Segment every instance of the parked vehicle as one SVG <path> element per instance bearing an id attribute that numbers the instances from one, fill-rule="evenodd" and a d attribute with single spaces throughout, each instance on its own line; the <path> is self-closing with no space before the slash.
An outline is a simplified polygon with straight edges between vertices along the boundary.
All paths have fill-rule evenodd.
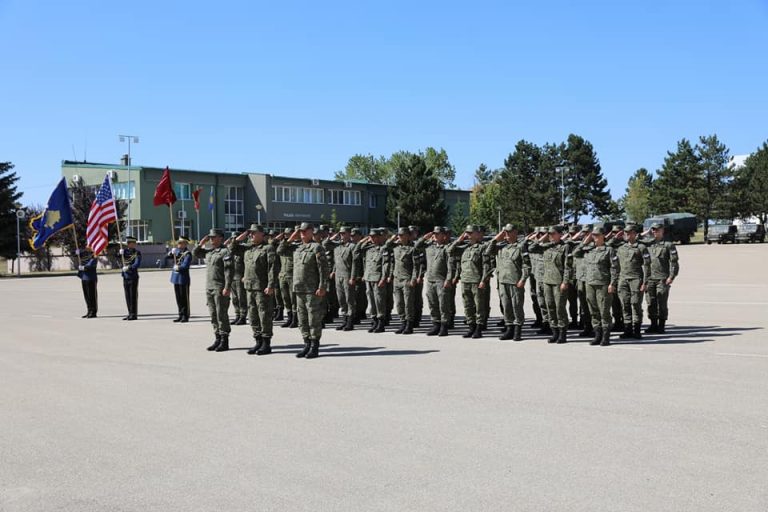
<path id="1" fill-rule="evenodd" d="M 706 238 L 706 242 L 708 245 L 714 243 L 722 244 L 727 242 L 736 243 L 737 226 L 733 225 L 713 225 L 709 227 Z"/>
<path id="2" fill-rule="evenodd" d="M 765 228 L 763 224 L 742 224 L 737 226 L 736 243 L 748 243 L 757 242 L 761 243 L 765 242 L 766 234 Z"/>
<path id="3" fill-rule="evenodd" d="M 683 244 L 689 244 L 692 235 L 698 230 L 698 223 L 695 215 L 688 213 L 672 213 L 670 214 L 658 215 L 645 220 L 643 224 L 644 230 L 648 230 L 653 223 L 659 223 L 665 226 L 664 239 L 667 241 L 678 241 Z"/>

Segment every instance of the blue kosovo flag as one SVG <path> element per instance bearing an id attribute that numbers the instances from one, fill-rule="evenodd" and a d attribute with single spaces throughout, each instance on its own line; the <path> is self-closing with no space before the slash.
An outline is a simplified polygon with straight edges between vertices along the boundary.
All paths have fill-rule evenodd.
<path id="1" fill-rule="evenodd" d="M 54 190 L 49 199 L 46 207 L 42 214 L 35 217 L 30 220 L 30 226 L 32 230 L 32 236 L 29 241 L 30 245 L 34 251 L 45 245 L 49 238 L 58 232 L 73 225 L 71 207 L 65 179 L 63 177 Z"/>

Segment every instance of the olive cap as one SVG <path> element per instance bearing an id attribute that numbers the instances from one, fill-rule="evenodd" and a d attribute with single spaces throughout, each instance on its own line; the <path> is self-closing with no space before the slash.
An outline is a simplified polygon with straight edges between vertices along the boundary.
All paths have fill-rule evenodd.
<path id="1" fill-rule="evenodd" d="M 400 235 L 410 235 L 411 232 L 410 231 L 407 227 L 401 227 L 400 229 L 399 227 L 397 234 Z"/>
<path id="2" fill-rule="evenodd" d="M 222 230 L 218 228 L 211 228 L 208 235 L 210 237 L 223 237 L 225 236 L 223 230 Z"/>
<path id="3" fill-rule="evenodd" d="M 298 229 L 301 231 L 309 230 L 310 229 L 314 229 L 314 227 L 312 223 L 308 222 L 303 222 L 299 225 Z"/>
<path id="4" fill-rule="evenodd" d="M 359 228 L 355 227 L 350 230 L 350 231 L 352 235 L 358 235 L 362 234 L 361 230 Z"/>
<path id="5" fill-rule="evenodd" d="M 252 232 L 259 232 L 264 233 L 265 231 L 264 227 L 261 225 L 255 224 L 251 224 L 250 228 L 249 226 L 249 231 Z"/>
<path id="6" fill-rule="evenodd" d="M 661 229 L 665 227 L 661 224 L 662 223 L 657 222 L 655 222 L 651 224 L 651 229 Z"/>
<path id="7" fill-rule="evenodd" d="M 588 224 L 586 224 L 582 226 L 581 231 L 583 233 L 588 233 L 592 231 L 592 226 Z"/>
<path id="8" fill-rule="evenodd" d="M 563 232 L 563 227 L 559 225 L 553 225 L 555 226 L 550 226 L 548 230 L 548 233 L 552 234 L 553 233 L 557 233 L 562 234 Z"/>
<path id="9" fill-rule="evenodd" d="M 605 235 L 605 228 L 601 226 L 597 226 L 592 230 L 592 234 L 595 235 L 601 235 L 601 236 Z"/>
<path id="10" fill-rule="evenodd" d="M 627 232 L 639 232 L 639 227 L 635 224 L 627 224 L 624 229 Z"/>
<path id="11" fill-rule="evenodd" d="M 445 227 L 441 226 L 435 226 L 433 230 L 433 233 L 446 233 L 447 231 Z"/>
<path id="12" fill-rule="evenodd" d="M 514 225 L 510 223 L 509 223 L 504 226 L 503 230 L 509 232 L 516 231 L 517 229 L 518 228 Z"/>

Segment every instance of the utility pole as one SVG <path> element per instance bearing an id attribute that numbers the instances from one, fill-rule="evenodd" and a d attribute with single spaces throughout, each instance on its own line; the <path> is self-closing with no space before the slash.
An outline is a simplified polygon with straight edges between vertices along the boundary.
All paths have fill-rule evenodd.
<path id="1" fill-rule="evenodd" d="M 132 191 L 136 191 L 131 178 L 131 143 L 138 144 L 139 142 L 139 136 L 119 134 L 119 142 L 128 142 L 128 156 L 127 160 L 128 182 L 127 198 L 128 203 L 127 214 L 127 236 L 132 236 L 131 215 L 131 211 Z"/>

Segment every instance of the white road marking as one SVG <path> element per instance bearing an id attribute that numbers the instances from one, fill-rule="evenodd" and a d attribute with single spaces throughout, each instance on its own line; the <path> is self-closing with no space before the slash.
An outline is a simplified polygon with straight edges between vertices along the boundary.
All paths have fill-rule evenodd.
<path id="1" fill-rule="evenodd" d="M 641 347 L 634 347 L 626 346 L 612 345 L 613 347 L 617 349 L 630 350 L 635 350 L 640 351 L 644 349 Z"/>
<path id="2" fill-rule="evenodd" d="M 742 306 L 746 305 L 763 306 L 768 306 L 768 302 L 743 302 L 721 301 L 674 301 L 673 304 L 686 305 L 694 304 L 705 305 L 733 305 Z"/>
<path id="3" fill-rule="evenodd" d="M 737 288 L 745 287 L 760 288 L 764 288 L 764 285 L 760 284 L 747 284 L 725 283 L 721 283 L 717 284 L 713 283 L 714 284 L 706 284 L 703 286 L 710 287 L 739 287 Z"/>
<path id="4" fill-rule="evenodd" d="M 764 358 L 768 358 L 768 354 L 758 354 L 736 353 L 715 353 L 715 355 L 727 356 L 742 357 L 751 357 Z"/>

